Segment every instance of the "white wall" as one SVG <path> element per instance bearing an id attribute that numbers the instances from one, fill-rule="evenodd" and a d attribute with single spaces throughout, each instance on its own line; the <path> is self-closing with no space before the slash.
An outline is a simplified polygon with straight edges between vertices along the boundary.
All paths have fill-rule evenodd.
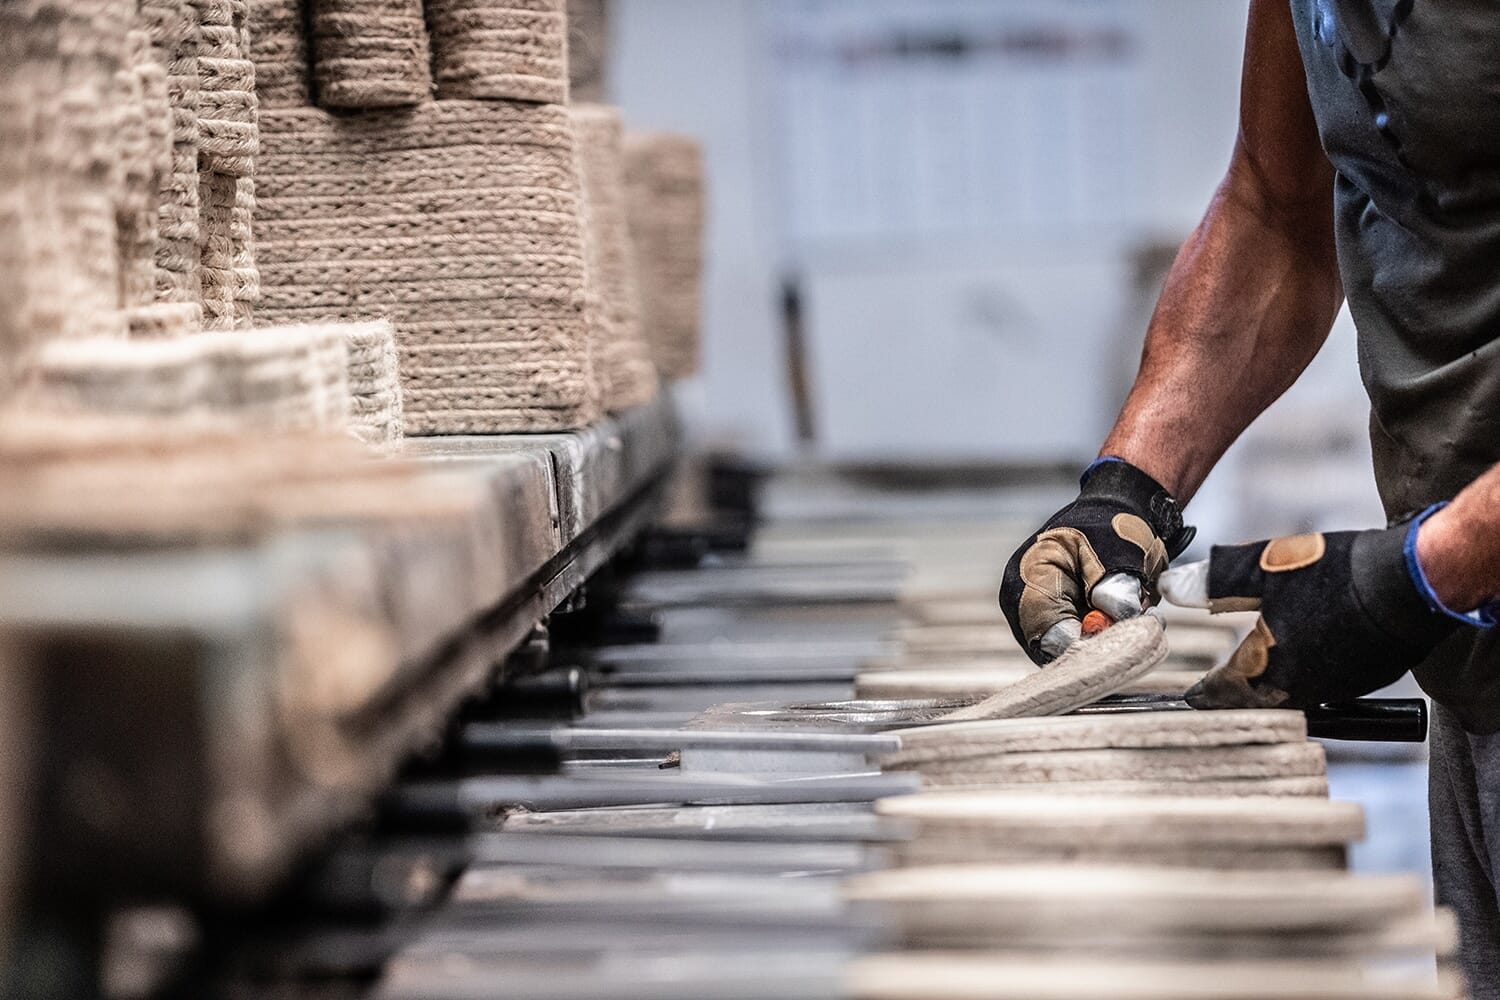
<path id="1" fill-rule="evenodd" d="M 782 271 L 797 269 L 806 280 L 811 358 L 823 457 L 888 459 L 1084 460 L 1103 436 L 1133 370 L 1148 311 L 1131 311 L 1129 252 L 1144 239 L 1179 241 L 1195 223 L 1224 169 L 1235 133 L 1246 0 L 1051 0 L 1086 15 L 1091 5 L 1126 12 L 1139 47 L 1139 79 L 1129 120 L 1136 124 L 1128 225 L 1090 233 L 1017 228 L 996 238 L 939 244 L 896 240 L 811 246 L 798 243 L 788 226 L 782 98 L 769 42 L 778 12 L 827 0 L 615 0 L 614 93 L 630 124 L 679 129 L 702 137 L 709 155 L 711 208 L 704 375 L 690 397 L 692 418 L 702 435 L 777 456 L 792 452 L 792 440 L 777 292 Z M 1286 442 L 1288 427 L 1362 425 L 1364 408 L 1355 365 L 1352 330 L 1345 319 L 1312 371 L 1251 431 L 1193 505 L 1208 538 L 1220 538 L 1255 522 L 1242 498 L 1255 494 L 1262 518 L 1296 519 L 1288 492 L 1254 469 Z M 1328 473 L 1306 495 L 1364 516 L 1373 511 L 1366 459 L 1361 454 L 1318 465 L 1322 442 L 1308 438 L 1308 468 Z M 981 9 L 986 0 L 907 0 L 915 11 Z M 1034 4 L 1034 0 L 988 0 L 996 8 Z M 1089 170 L 1123 170 L 1119 163 L 1099 162 Z M 834 0 L 856 9 L 875 0 Z"/>
<path id="2" fill-rule="evenodd" d="M 791 448 L 791 419 L 787 402 L 779 314 L 778 240 L 766 187 L 770 176 L 763 118 L 765 84 L 754 0 L 615 0 L 612 11 L 613 48 L 609 87 L 629 126 L 672 129 L 699 137 L 705 145 L 709 182 L 708 255 L 702 376 L 684 394 L 688 416 L 701 439 L 735 443 L 751 451 L 783 455 Z"/>

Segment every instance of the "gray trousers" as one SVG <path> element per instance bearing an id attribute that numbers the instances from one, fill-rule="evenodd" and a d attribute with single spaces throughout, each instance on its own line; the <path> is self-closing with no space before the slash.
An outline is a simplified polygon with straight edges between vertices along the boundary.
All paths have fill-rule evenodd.
<path id="1" fill-rule="evenodd" d="M 1500 867 L 1500 733 L 1484 736 L 1466 734 L 1452 714 L 1435 704 L 1430 747 L 1429 800 L 1433 867 L 1437 902 L 1454 910 L 1461 926 L 1463 970 L 1468 979 L 1471 1000 L 1500 1000 L 1500 898 L 1496 889 L 1496 874 Z"/>

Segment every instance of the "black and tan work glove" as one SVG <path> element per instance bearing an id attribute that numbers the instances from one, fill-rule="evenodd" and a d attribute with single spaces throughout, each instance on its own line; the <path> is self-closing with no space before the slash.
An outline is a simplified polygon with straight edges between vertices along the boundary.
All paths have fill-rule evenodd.
<path id="1" fill-rule="evenodd" d="M 1094 606 L 1116 619 L 1138 614 L 1154 600 L 1156 578 L 1189 543 L 1196 531 L 1184 525 L 1175 499 L 1149 475 L 1122 459 L 1106 458 L 1093 463 L 1082 477 L 1080 497 L 1056 513 L 1010 557 L 998 599 L 1018 642 L 1035 662 L 1043 664 L 1057 657 L 1080 636 L 1082 619 Z M 1097 601 L 1096 586 L 1119 573 L 1138 583 L 1129 599 L 1115 602 Z"/>
<path id="2" fill-rule="evenodd" d="M 1161 579 L 1162 594 L 1172 603 L 1209 608 L 1212 612 L 1260 610 L 1254 629 L 1226 663 L 1212 670 L 1186 694 L 1194 708 L 1282 707 L 1303 708 L 1357 698 L 1387 686 L 1418 664 L 1462 622 L 1482 629 L 1495 623 L 1491 609 L 1461 615 L 1442 606 L 1427 581 L 1415 553 L 1416 531 L 1430 511 L 1409 522 L 1388 529 L 1299 535 L 1242 545 L 1213 547 L 1209 561 L 1171 571 Z"/>

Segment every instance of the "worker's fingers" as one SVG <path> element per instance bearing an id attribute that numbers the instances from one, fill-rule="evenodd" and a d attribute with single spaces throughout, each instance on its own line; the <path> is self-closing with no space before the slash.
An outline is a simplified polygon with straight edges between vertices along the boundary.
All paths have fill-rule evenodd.
<path id="1" fill-rule="evenodd" d="M 1113 622 L 1141 616 L 1148 604 L 1148 593 L 1142 579 L 1130 573 L 1112 573 L 1096 584 L 1089 592 L 1089 602 L 1092 608 Z"/>
<path id="2" fill-rule="evenodd" d="M 1141 558 L 1140 566 L 1112 566 L 1111 571 L 1125 570 L 1134 573 L 1138 571 L 1141 577 L 1148 581 L 1154 581 L 1161 572 L 1167 568 L 1169 559 L 1165 545 L 1146 521 L 1137 515 L 1119 512 L 1111 521 L 1111 528 L 1122 541 L 1140 550 Z"/>
<path id="3" fill-rule="evenodd" d="M 1209 559 L 1178 566 L 1164 571 L 1158 579 L 1158 588 L 1163 598 L 1173 604 L 1181 607 L 1207 609 L 1212 605 L 1209 595 Z"/>
<path id="4" fill-rule="evenodd" d="M 1057 621 L 1043 633 L 1037 644 L 1040 655 L 1040 663 L 1046 663 L 1058 658 L 1082 636 L 1082 623 L 1077 617 L 1066 617 Z"/>
<path id="5" fill-rule="evenodd" d="M 1190 706 L 1200 709 L 1273 708 L 1283 704 L 1289 697 L 1287 692 L 1266 681 L 1266 673 L 1276 640 L 1262 616 L 1257 621 L 1251 632 L 1234 652 L 1226 663 L 1216 667 L 1186 692 L 1185 698 Z"/>
<path id="6" fill-rule="evenodd" d="M 1046 662 L 1060 654 L 1080 634 L 1082 617 L 1089 609 L 1086 596 L 1104 575 L 1104 566 L 1083 532 L 1070 526 L 1043 531 L 1018 560 L 1017 573 L 1022 587 L 1017 608 L 1019 630 L 1029 654 L 1038 662 Z"/>

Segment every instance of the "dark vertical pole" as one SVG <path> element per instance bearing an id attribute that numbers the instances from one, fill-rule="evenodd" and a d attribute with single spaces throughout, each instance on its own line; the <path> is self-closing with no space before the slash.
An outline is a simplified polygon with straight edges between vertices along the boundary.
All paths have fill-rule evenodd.
<path id="1" fill-rule="evenodd" d="M 813 403 L 809 381 L 810 375 L 807 357 L 802 297 L 799 279 L 793 274 L 783 280 L 781 300 L 787 378 L 797 437 L 800 444 L 811 445 L 816 439 Z"/>

